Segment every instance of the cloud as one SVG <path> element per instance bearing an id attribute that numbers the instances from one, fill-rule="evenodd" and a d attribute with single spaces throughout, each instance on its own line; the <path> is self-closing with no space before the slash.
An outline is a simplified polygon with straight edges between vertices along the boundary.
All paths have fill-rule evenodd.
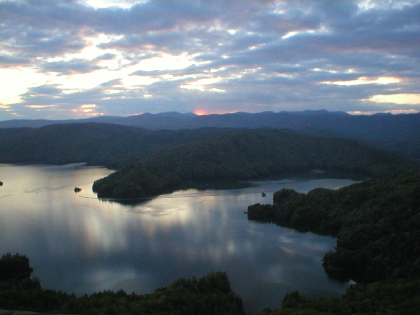
<path id="1" fill-rule="evenodd" d="M 84 13 L 81 6 L 77 5 L 75 1 L 4 1 L 0 3 L 0 9 L 2 12 L 2 28 L 5 30 L 0 37 L 2 39 L 4 50 L 17 54 L 25 54 L 34 58 L 42 56 L 53 56 L 68 52 L 78 51 L 85 47 L 85 42 L 83 30 L 84 23 L 80 23 L 83 19 Z"/>
<path id="2" fill-rule="evenodd" d="M 403 104 L 420 105 L 420 94 L 401 93 L 399 94 L 379 95 L 375 95 L 364 101 L 369 101 L 379 103 L 384 103 Z"/>
<path id="3" fill-rule="evenodd" d="M 388 84 L 397 83 L 401 81 L 401 79 L 393 77 L 387 77 L 371 78 L 363 76 L 364 77 L 358 77 L 357 79 L 344 81 L 326 81 L 321 83 L 328 84 L 332 84 L 349 86 L 351 85 L 372 84 Z"/>
<path id="4" fill-rule="evenodd" d="M 43 72 L 56 72 L 62 75 L 69 75 L 79 73 L 89 73 L 101 69 L 101 67 L 88 60 L 78 59 L 74 59 L 69 61 L 62 61 L 44 62 L 41 66 Z"/>
<path id="5" fill-rule="evenodd" d="M 420 2 L 413 0 L 388 1 L 376 0 L 317 1 L 301 0 L 237 0 L 225 1 L 215 0 L 197 1 L 153 0 L 133 1 L 59 0 L 55 1 L 9 0 L 0 1 L 0 17 L 2 25 L 0 53 L 1 68 L 13 71 L 13 82 L 24 82 L 24 87 L 8 89 L 7 97 L 0 95 L 0 119 L 7 119 L 17 115 L 24 117 L 79 117 L 92 114 L 119 115 L 176 110 L 186 112 L 199 108 L 207 112 L 325 109 L 358 112 L 405 110 L 420 110 L 420 105 L 415 102 L 398 103 L 387 95 L 418 95 L 420 35 Z M 33 80 L 24 80 L 23 73 L 32 73 Z"/>

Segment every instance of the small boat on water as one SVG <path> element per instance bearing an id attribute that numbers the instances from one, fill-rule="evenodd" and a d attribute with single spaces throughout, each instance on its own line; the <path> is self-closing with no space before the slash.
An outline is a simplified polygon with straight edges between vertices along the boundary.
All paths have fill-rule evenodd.
<path id="1" fill-rule="evenodd" d="M 81 191 L 82 189 L 78 187 L 75 187 L 74 190 L 75 193 L 77 193 Z"/>

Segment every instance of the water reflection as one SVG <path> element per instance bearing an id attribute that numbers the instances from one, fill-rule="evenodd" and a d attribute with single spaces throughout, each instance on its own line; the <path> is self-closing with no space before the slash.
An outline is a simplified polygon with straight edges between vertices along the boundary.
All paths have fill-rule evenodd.
<path id="1" fill-rule="evenodd" d="M 244 212 L 248 205 L 258 202 L 271 203 L 273 192 L 286 186 L 302 192 L 315 187 L 337 188 L 352 182 L 350 180 L 314 179 L 310 180 L 294 179 L 253 183 L 241 189 L 210 190 L 188 189 L 168 194 L 133 205 L 123 205 L 118 203 L 99 201 L 91 191 L 92 181 L 111 173 L 106 169 L 72 165 L 63 167 L 32 165 L 22 166 L 0 165 L 0 178 L 5 184 L 0 189 L 0 228 L 0 252 L 17 252 L 29 256 L 36 269 L 34 275 L 39 277 L 43 286 L 80 294 L 109 289 L 114 290 L 124 289 L 129 292 L 148 293 L 181 277 L 200 277 L 215 269 L 228 272 L 233 288 L 244 300 L 247 311 L 256 312 L 266 307 L 277 308 L 283 296 L 288 292 L 295 290 L 311 295 L 339 295 L 345 290 L 345 285 L 329 281 L 319 262 L 326 251 L 333 248 L 335 242 L 332 238 L 297 232 L 290 229 L 248 221 Z M 77 194 L 73 193 L 76 186 L 83 189 Z M 268 193 L 265 198 L 261 196 L 261 191 Z"/>

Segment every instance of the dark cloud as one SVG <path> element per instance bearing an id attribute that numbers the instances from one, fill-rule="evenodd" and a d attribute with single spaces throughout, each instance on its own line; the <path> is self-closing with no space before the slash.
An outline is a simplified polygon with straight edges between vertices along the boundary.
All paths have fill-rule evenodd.
<path id="1" fill-rule="evenodd" d="M 26 69 L 50 76 L 28 86 L 26 93 L 20 95 L 21 103 L 9 104 L 8 112 L 0 112 L 0 117 L 8 118 L 15 108 L 15 114 L 25 116 L 29 110 L 37 110 L 36 114 L 81 115 L 76 109 L 85 104 L 96 104 L 98 113 L 117 115 L 174 110 L 186 112 L 200 108 L 212 112 L 309 109 L 352 110 L 389 110 L 391 105 L 364 101 L 372 96 L 398 93 L 419 94 L 420 9 L 419 1 L 307 0 L 232 0 L 180 1 L 172 0 L 120 1 L 132 5 L 95 8 L 80 0 L 17 0 L 0 2 L 1 33 L 0 60 L 1 68 L 19 71 Z M 65 78 L 79 75 L 81 82 L 100 72 L 104 79 L 96 78 L 96 86 L 67 87 Z M 394 105 L 399 108 L 420 109 L 420 104 Z M 172 64 L 165 64 L 165 56 L 179 56 L 179 61 L 172 57 Z M 158 58 L 154 68 L 146 62 L 151 58 Z M 382 78 L 396 78 L 388 82 L 376 80 Z M 56 105 L 44 110 L 41 105 Z"/>

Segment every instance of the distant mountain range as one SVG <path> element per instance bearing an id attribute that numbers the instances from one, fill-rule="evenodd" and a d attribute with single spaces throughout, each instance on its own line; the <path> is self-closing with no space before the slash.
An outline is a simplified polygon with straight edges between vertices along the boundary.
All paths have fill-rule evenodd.
<path id="1" fill-rule="evenodd" d="M 228 128 L 286 128 L 305 133 L 331 137 L 348 137 L 356 139 L 366 144 L 400 153 L 406 156 L 414 158 L 420 158 L 420 113 L 395 115 L 389 114 L 361 115 L 352 115 L 342 112 L 331 112 L 323 110 L 315 111 L 287 112 L 272 112 L 250 113 L 241 112 L 225 114 L 198 115 L 191 113 L 182 114 L 177 112 L 168 112 L 156 114 L 148 113 L 126 117 L 105 116 L 76 120 L 16 120 L 0 121 L 0 128 L 20 128 L 24 127 L 35 128 L 56 124 L 67 124 L 96 122 L 143 128 L 150 130 L 167 129 L 171 130 L 188 129 L 195 129 L 207 127 Z"/>

